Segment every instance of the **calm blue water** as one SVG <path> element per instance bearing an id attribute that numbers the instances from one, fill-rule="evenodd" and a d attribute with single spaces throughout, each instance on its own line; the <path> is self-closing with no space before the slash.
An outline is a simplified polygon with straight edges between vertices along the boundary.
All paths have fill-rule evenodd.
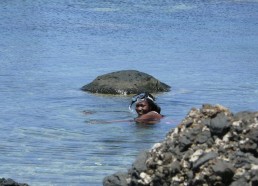
<path id="1" fill-rule="evenodd" d="M 0 177 L 12 178 L 17 181 L 39 186 L 54 185 L 102 185 L 103 177 L 118 171 L 126 171 L 140 151 L 151 148 L 154 143 L 162 140 L 167 132 L 182 120 L 192 107 L 199 107 L 204 103 L 221 104 L 236 112 L 245 110 L 258 111 L 258 0 L 195 1 L 185 0 L 180 1 L 134 0 L 68 0 L 60 2 L 52 0 L 11 0 L 0 0 L 0 134 L 1 138 L 0 147 Z M 92 81 L 96 76 L 115 71 L 133 69 L 145 72 L 172 86 L 172 91 L 157 95 L 163 114 L 167 116 L 160 124 L 149 127 L 136 125 L 132 122 L 125 121 L 106 123 L 107 121 L 131 119 L 136 116 L 127 110 L 131 97 L 94 95 L 80 91 L 82 86 Z"/>

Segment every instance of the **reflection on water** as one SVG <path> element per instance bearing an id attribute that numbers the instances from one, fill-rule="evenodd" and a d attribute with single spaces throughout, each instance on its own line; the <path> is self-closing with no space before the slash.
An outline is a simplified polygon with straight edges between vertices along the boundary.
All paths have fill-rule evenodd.
<path id="1" fill-rule="evenodd" d="M 258 5 L 257 1 L 214 1 L 210 2 L 174 1 L 157 2 L 153 0 L 130 1 L 84 1 L 72 0 L 60 2 L 39 0 L 31 1 L 13 1 L 0 1 L 0 102 L 1 164 L 0 171 L 2 177 L 10 178 L 33 185 L 100 185 L 104 177 L 117 171 L 126 171 L 140 151 L 151 148 L 154 143 L 161 141 L 169 130 L 179 124 L 191 107 L 200 107 L 203 103 L 221 104 L 236 112 L 244 110 L 257 110 L 258 82 L 257 76 L 258 42 L 257 29 Z M 102 74 L 125 69 L 135 69 L 152 75 L 172 87 L 172 91 L 155 95 L 165 117 L 158 125 L 142 125 L 133 123 L 134 114 L 128 110 L 130 96 L 110 96 L 98 95 L 82 92 L 80 88 Z"/>

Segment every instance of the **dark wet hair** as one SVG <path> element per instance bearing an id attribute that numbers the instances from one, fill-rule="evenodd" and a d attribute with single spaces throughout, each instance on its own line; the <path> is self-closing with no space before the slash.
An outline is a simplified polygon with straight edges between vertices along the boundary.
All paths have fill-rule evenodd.
<path id="1" fill-rule="evenodd" d="M 155 111 L 160 114 L 161 110 L 161 108 L 153 101 L 149 99 L 146 99 L 146 100 L 148 103 L 151 109 L 151 111 Z"/>

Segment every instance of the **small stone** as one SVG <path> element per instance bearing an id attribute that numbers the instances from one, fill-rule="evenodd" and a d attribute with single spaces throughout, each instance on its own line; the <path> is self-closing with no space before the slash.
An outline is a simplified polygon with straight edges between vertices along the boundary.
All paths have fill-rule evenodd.
<path id="1" fill-rule="evenodd" d="M 216 117 L 211 119 L 210 126 L 210 130 L 212 135 L 215 135 L 220 137 L 224 135 L 228 131 L 230 127 L 229 118 L 223 113 L 218 113 Z"/>
<path id="2" fill-rule="evenodd" d="M 181 168 L 181 166 L 179 162 L 178 161 L 174 161 L 173 163 L 172 161 L 171 167 L 171 171 L 172 175 L 174 175 L 180 172 Z"/>
<path id="3" fill-rule="evenodd" d="M 212 152 L 208 152 L 210 153 L 207 153 L 201 156 L 198 160 L 193 163 L 193 170 L 194 170 L 198 168 L 202 165 L 208 161 L 217 157 L 218 156 L 217 153 Z"/>
<path id="4" fill-rule="evenodd" d="M 149 184 L 151 181 L 151 177 L 147 174 L 145 172 L 141 172 L 143 173 L 140 173 L 140 176 L 145 184 Z"/>
<path id="5" fill-rule="evenodd" d="M 256 129 L 252 129 L 249 134 L 248 136 L 250 139 L 251 140 L 255 143 L 258 143 L 258 128 L 254 128 Z"/>
<path id="6" fill-rule="evenodd" d="M 191 126 L 193 124 L 193 120 L 191 119 L 189 119 L 183 122 L 184 124 L 187 128 Z"/>
<path id="7" fill-rule="evenodd" d="M 171 162 L 172 160 L 172 156 L 173 158 L 172 153 L 168 152 L 166 153 L 164 153 L 163 158 L 163 164 L 167 164 Z"/>
<path id="8" fill-rule="evenodd" d="M 179 142 L 179 146 L 180 152 L 184 152 L 185 151 L 191 146 L 192 142 L 188 137 L 188 136 L 185 135 L 181 137 Z"/>
<path id="9" fill-rule="evenodd" d="M 196 143 L 201 144 L 202 144 L 208 141 L 211 136 L 211 135 L 210 131 L 204 131 L 198 135 L 196 139 Z"/>
<path id="10" fill-rule="evenodd" d="M 214 174 L 215 174 L 221 177 L 222 178 L 222 182 L 226 184 L 229 184 L 232 180 L 232 178 L 234 174 L 234 169 L 232 165 L 228 163 L 221 160 L 217 160 L 215 164 L 212 166 L 211 167 L 214 172 Z"/>
<path id="11" fill-rule="evenodd" d="M 230 184 L 230 186 L 251 186 L 247 183 L 249 182 L 243 177 L 240 178 Z"/>
<path id="12" fill-rule="evenodd" d="M 115 173 L 115 174 L 108 176 L 103 179 L 103 186 L 115 186 L 113 185 L 122 186 L 127 185 L 127 174 L 123 173 Z"/>

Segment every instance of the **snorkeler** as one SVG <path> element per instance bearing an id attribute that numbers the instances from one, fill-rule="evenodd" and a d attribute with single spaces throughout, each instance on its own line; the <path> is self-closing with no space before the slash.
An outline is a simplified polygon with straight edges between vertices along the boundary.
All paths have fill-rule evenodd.
<path id="1" fill-rule="evenodd" d="M 139 116 L 134 119 L 137 123 L 153 124 L 158 123 L 163 116 L 160 113 L 161 109 L 160 108 L 155 102 L 155 97 L 148 93 L 142 93 L 132 97 L 132 101 L 129 107 L 130 110 L 132 110 L 131 108 L 134 103 L 136 103 L 135 108 L 136 111 L 138 115 Z"/>

